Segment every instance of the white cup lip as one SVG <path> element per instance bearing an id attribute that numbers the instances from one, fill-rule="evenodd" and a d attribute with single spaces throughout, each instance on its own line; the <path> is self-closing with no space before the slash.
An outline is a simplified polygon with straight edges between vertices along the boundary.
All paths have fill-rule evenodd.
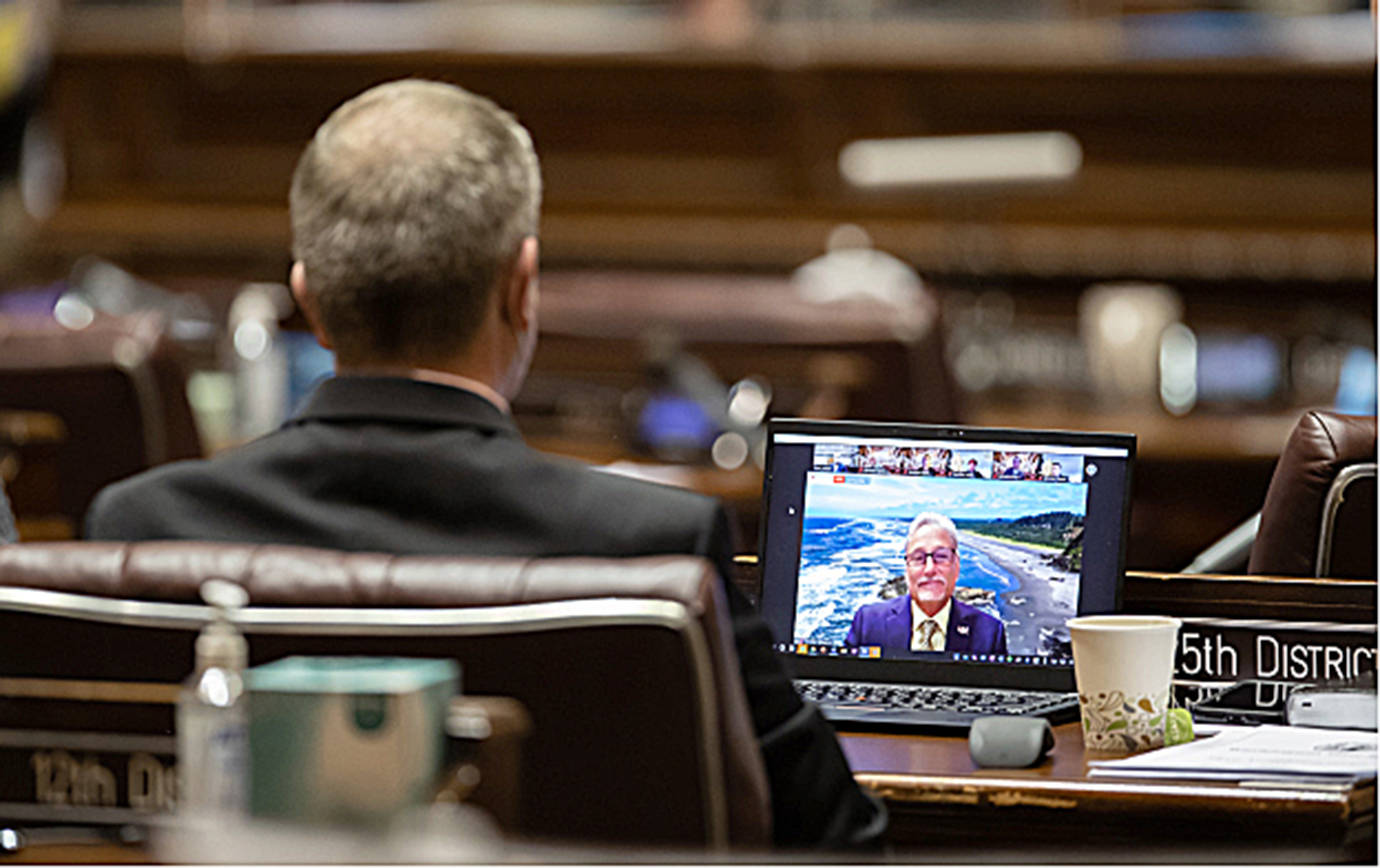
<path id="1" fill-rule="evenodd" d="M 1067 620 L 1066 625 L 1071 631 L 1075 630 L 1105 632 L 1155 629 L 1178 629 L 1182 623 L 1180 619 L 1168 616 L 1153 615 L 1105 614 L 1097 615 L 1080 616 Z"/>

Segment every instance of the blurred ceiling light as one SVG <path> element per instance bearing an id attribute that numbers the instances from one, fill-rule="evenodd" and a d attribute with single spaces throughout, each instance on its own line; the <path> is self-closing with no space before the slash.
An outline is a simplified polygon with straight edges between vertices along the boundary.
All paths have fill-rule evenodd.
<path id="1" fill-rule="evenodd" d="M 252 361 L 261 357 L 267 352 L 270 341 L 270 335 L 265 325 L 261 322 L 254 320 L 247 320 L 240 323 L 234 330 L 232 340 L 235 351 L 241 358 Z"/>
<path id="2" fill-rule="evenodd" d="M 749 456 L 750 447 L 746 438 L 738 432 L 725 432 L 717 437 L 711 448 L 711 455 L 715 464 L 722 469 L 733 470 L 743 465 Z"/>
<path id="3" fill-rule="evenodd" d="M 1026 133 L 860 140 L 849 143 L 840 150 L 838 162 L 841 175 L 851 185 L 863 188 L 1067 180 L 1076 175 L 1082 165 L 1082 147 L 1072 135 L 1061 132 L 1032 132 Z"/>
<path id="4" fill-rule="evenodd" d="M 1110 346 L 1121 347 L 1130 345 L 1139 337 L 1145 322 L 1141 304 L 1137 298 L 1129 296 L 1118 296 L 1110 299 L 1103 309 L 1099 324 L 1099 328 L 1103 337 Z"/>
<path id="5" fill-rule="evenodd" d="M 763 382 L 750 378 L 738 382 L 730 389 L 727 414 L 734 425 L 744 428 L 752 428 L 762 423 L 765 417 L 771 401 L 771 391 L 769 386 Z"/>
<path id="6" fill-rule="evenodd" d="M 1172 414 L 1183 415 L 1193 408 L 1197 400 L 1197 379 L 1198 357 L 1196 336 L 1190 328 L 1182 323 L 1174 323 L 1167 327 L 1161 335 L 1159 348 L 1160 396 L 1164 407 Z"/>
<path id="7" fill-rule="evenodd" d="M 66 293 L 57 300 L 52 311 L 55 320 L 62 326 L 70 330 L 79 331 L 91 325 L 95 319 L 95 311 L 84 300 L 72 293 Z"/>

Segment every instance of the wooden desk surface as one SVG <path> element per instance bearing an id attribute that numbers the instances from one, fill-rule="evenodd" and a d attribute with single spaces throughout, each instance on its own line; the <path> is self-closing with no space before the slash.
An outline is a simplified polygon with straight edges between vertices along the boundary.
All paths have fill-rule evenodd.
<path id="1" fill-rule="evenodd" d="M 938 859 L 1010 861 L 1164 861 L 1299 862 L 1372 860 L 1375 854 L 1375 782 L 1329 788 L 1245 787 L 1217 782 L 1137 781 L 1087 777 L 1087 761 L 1100 755 L 1086 755 L 1078 722 L 1055 727 L 1056 743 L 1050 759 L 1031 769 L 980 769 L 972 762 L 964 737 L 842 733 L 839 738 L 857 779 L 885 799 L 891 813 L 891 841 L 902 856 L 922 848 Z"/>
<path id="2" fill-rule="evenodd" d="M 968 754 L 965 737 L 842 733 L 839 739 L 859 781 L 886 799 L 890 814 L 888 861 L 994 863 L 1285 863 L 1356 862 L 1375 865 L 1375 783 L 1315 789 L 1249 788 L 1214 782 L 1152 782 L 1086 778 L 1087 760 L 1078 723 L 1056 726 L 1056 745 L 1051 757 L 1033 769 L 977 769 Z M 148 847 L 94 843 L 37 847 L 9 856 L 0 854 L 0 862 L 147 862 L 154 857 Z M 625 851 L 615 859 L 607 852 L 574 861 L 625 861 Z M 564 861 L 570 854 L 555 859 L 539 854 L 535 862 Z M 755 853 L 750 862 L 775 861 Z M 682 862 L 679 858 L 654 858 L 646 861 Z M 512 861 L 526 862 L 519 851 Z"/>

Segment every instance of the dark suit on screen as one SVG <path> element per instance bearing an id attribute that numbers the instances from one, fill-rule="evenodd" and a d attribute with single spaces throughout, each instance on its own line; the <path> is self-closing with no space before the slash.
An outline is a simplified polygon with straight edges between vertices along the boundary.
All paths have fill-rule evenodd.
<path id="1" fill-rule="evenodd" d="M 694 493 L 616 476 L 538 453 L 524 443 L 510 417 L 476 394 L 446 386 L 392 377 L 339 377 L 322 383 L 295 417 L 275 432 L 213 459 L 167 464 L 104 489 L 92 504 L 85 526 L 89 538 L 116 540 L 188 539 L 304 545 L 347 550 L 439 555 L 625 556 L 680 553 L 710 557 L 725 577 L 731 575 L 731 542 L 727 517 L 716 501 Z M 769 630 L 739 590 L 725 580 L 737 652 L 771 788 L 776 841 L 783 846 L 876 844 L 886 820 L 878 804 L 856 787 L 832 731 L 815 708 L 802 703 L 773 652 Z"/>
<path id="2" fill-rule="evenodd" d="M 910 597 L 904 595 L 888 601 L 864 605 L 856 611 L 844 643 L 849 646 L 880 646 L 885 651 L 909 652 L 913 629 Z M 986 654 L 1007 654 L 1003 622 L 974 607 L 956 600 L 952 600 L 944 650 Z"/>

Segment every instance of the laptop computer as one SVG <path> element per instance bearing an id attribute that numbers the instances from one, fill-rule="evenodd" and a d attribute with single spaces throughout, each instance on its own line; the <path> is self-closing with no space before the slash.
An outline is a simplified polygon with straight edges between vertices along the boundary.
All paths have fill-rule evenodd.
<path id="1" fill-rule="evenodd" d="M 1135 435 L 773 418 L 769 424 L 761 526 L 762 613 L 773 632 L 778 652 L 803 694 L 841 728 L 965 727 L 977 716 L 994 713 L 1042 715 L 1057 720 L 1077 717 L 1072 651 L 1066 621 L 1077 614 L 1112 613 L 1120 607 Z M 928 613 L 948 626 L 915 630 L 913 614 L 928 621 Z M 946 545 L 957 534 L 957 551 Z"/>

